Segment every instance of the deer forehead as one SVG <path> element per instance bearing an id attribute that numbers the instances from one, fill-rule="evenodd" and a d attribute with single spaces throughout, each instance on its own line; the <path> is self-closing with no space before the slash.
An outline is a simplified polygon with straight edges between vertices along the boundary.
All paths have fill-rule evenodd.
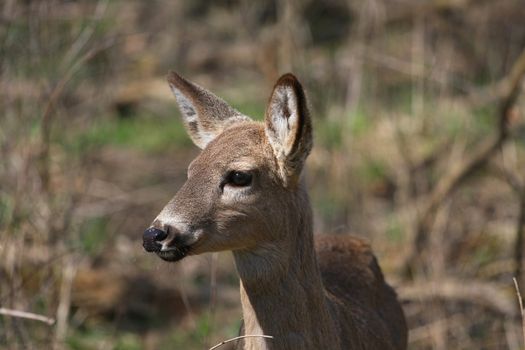
<path id="1" fill-rule="evenodd" d="M 202 171 L 208 172 L 213 171 L 237 170 L 244 171 L 252 170 L 262 166 L 266 167 L 275 165 L 272 149 L 266 138 L 263 124 L 255 122 L 247 122 L 229 128 L 222 133 L 208 145 L 192 163 L 189 169 L 189 173 L 196 173 Z"/>

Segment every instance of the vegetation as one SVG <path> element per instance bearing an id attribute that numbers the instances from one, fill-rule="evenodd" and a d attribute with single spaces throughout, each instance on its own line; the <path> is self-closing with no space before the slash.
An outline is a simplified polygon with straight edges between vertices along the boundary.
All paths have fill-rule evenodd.
<path id="1" fill-rule="evenodd" d="M 352 1 L 275 0 L 167 1 L 9 1 L 0 2 L 0 349 L 160 349 L 204 349 L 237 335 L 240 317 L 238 282 L 230 255 L 225 253 L 188 259 L 168 266 L 142 251 L 140 234 L 185 180 L 187 166 L 198 152 L 182 128 L 174 102 L 164 77 L 173 68 L 218 94 L 244 113 L 261 120 L 273 82 L 282 72 L 293 71 L 305 85 L 312 105 L 316 143 L 305 173 L 314 206 L 316 231 L 358 235 L 370 238 L 387 278 L 398 290 L 410 327 L 410 349 L 521 349 L 525 346 L 513 277 L 525 294 L 525 99 L 523 91 L 525 68 L 525 8 L 521 0 L 453 1 Z M 6 315 L 6 310 L 25 311 L 55 319 L 55 324 Z"/>

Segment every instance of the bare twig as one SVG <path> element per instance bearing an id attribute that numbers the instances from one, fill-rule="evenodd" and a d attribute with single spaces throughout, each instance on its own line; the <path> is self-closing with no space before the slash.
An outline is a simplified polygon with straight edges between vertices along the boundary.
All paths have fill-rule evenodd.
<path id="1" fill-rule="evenodd" d="M 217 269 L 218 253 L 214 252 L 211 256 L 210 271 L 210 292 L 209 315 L 209 326 L 205 341 L 206 346 L 209 346 L 209 339 L 214 328 L 215 314 L 216 310 L 217 290 Z"/>
<path id="2" fill-rule="evenodd" d="M 73 43 L 68 51 L 65 55 L 63 61 L 66 65 L 74 61 L 85 46 L 91 39 L 97 28 L 97 25 L 101 22 L 102 18 L 105 14 L 108 6 L 109 0 L 105 0 L 103 1 L 98 1 L 92 18 L 87 26 L 82 30 L 77 38 Z"/>
<path id="3" fill-rule="evenodd" d="M 69 250 L 55 255 L 48 260 L 39 264 L 39 266 L 21 280 L 18 284 L 14 284 L 11 286 L 11 290 L 0 296 L 0 303 L 4 303 L 7 299 L 11 298 L 19 291 L 23 288 L 34 278 L 45 269 L 71 254 L 74 254 L 81 246 L 77 246 L 75 247 L 69 247 Z"/>
<path id="4" fill-rule="evenodd" d="M 422 301 L 436 299 L 450 300 L 473 304 L 477 304 L 501 314 L 508 316 L 516 316 L 515 305 L 509 298 L 507 294 L 500 290 L 495 284 L 474 280 L 468 280 L 440 279 L 440 280 L 416 282 L 410 285 L 401 286 L 398 290 L 401 300 Z"/>
<path id="5" fill-rule="evenodd" d="M 525 72 L 525 49 L 516 60 L 509 74 L 494 84 L 473 92 L 467 97 L 467 102 L 473 106 L 480 106 L 506 99 L 514 94 L 518 92 L 518 87 Z"/>
<path id="6" fill-rule="evenodd" d="M 16 310 L 3 308 L 0 308 L 0 314 L 13 317 L 29 319 L 38 321 L 46 323 L 49 325 L 53 325 L 55 322 L 55 320 L 46 316 L 28 312 Z"/>
<path id="7" fill-rule="evenodd" d="M 406 264 L 406 274 L 410 275 L 420 256 L 420 252 L 424 250 L 427 244 L 428 238 L 428 229 L 431 225 L 436 211 L 447 197 L 456 190 L 458 186 L 477 170 L 483 167 L 489 159 L 501 146 L 505 139 L 498 136 L 483 143 L 476 149 L 471 157 L 451 168 L 448 174 L 442 177 L 428 197 L 422 201 L 421 209 L 416 227 L 412 250 Z"/>
<path id="8" fill-rule="evenodd" d="M 413 273 L 415 268 L 418 264 L 423 251 L 426 248 L 428 239 L 428 230 L 434 218 L 436 210 L 440 207 L 444 200 L 451 194 L 472 174 L 477 170 L 486 165 L 494 153 L 496 153 L 507 140 L 510 133 L 509 126 L 509 121 L 513 107 L 520 91 L 521 82 L 525 74 L 525 48 L 524 48 L 507 76 L 501 80 L 502 89 L 502 93 L 499 97 L 499 108 L 498 117 L 499 121 L 497 134 L 483 142 L 473 151 L 472 155 L 456 166 L 451 168 L 449 172 L 442 176 L 428 197 L 423 201 L 411 250 L 405 263 L 404 271 L 405 277 L 413 277 Z"/>
<path id="9" fill-rule="evenodd" d="M 436 326 L 441 327 L 448 329 L 453 329 L 456 327 L 461 327 L 464 323 L 464 318 L 462 314 L 457 314 L 450 317 L 443 317 L 436 320 L 428 324 L 424 324 L 420 326 L 410 329 L 409 344 L 416 344 L 421 341 L 431 336 L 431 331 L 429 330 Z"/>
<path id="10" fill-rule="evenodd" d="M 237 340 L 245 338 L 254 337 L 259 337 L 264 338 L 273 339 L 273 336 L 265 335 L 242 335 L 244 336 L 240 336 L 229 339 L 221 342 L 209 349 L 209 350 L 213 350 L 227 343 Z"/>
<path id="11" fill-rule="evenodd" d="M 520 283 L 525 283 L 524 268 L 523 250 L 525 247 L 525 189 L 522 189 L 520 196 L 520 206 L 516 230 L 515 261 L 515 270 L 516 278 L 519 279 Z"/>
<path id="12" fill-rule="evenodd" d="M 515 278 L 513 278 L 513 280 L 515 287 L 517 295 L 520 311 L 521 316 L 522 320 L 522 329 L 523 335 L 524 345 L 525 347 L 525 310 L 523 304 L 523 300 L 520 291 L 517 279 Z"/>
<path id="13" fill-rule="evenodd" d="M 88 62 L 102 52 L 112 47 L 115 43 L 115 38 L 111 38 L 103 43 L 92 48 L 76 61 L 64 74 L 55 86 L 50 95 L 43 113 L 41 120 L 42 127 L 41 130 L 41 142 L 42 144 L 39 159 L 39 169 L 40 175 L 44 189 L 47 190 L 49 182 L 49 168 L 51 127 L 54 112 L 56 105 L 67 85 L 83 65 Z"/>
<path id="14" fill-rule="evenodd" d="M 504 166 L 499 166 L 495 165 L 491 169 L 496 175 L 504 180 L 511 188 L 518 198 L 519 204 L 519 212 L 517 217 L 516 230 L 514 258 L 514 275 L 519 282 L 520 283 L 525 283 L 525 277 L 523 274 L 524 266 L 524 261 L 523 257 L 525 246 L 525 182 L 516 175 L 520 171 L 516 168 L 512 170 Z"/>
<path id="15" fill-rule="evenodd" d="M 517 193 L 521 193 L 525 187 L 522 182 L 515 173 L 516 170 L 512 171 L 498 164 L 491 164 L 489 170 L 493 173 L 495 177 L 500 179 L 510 186 L 513 191 Z"/>
<path id="16" fill-rule="evenodd" d="M 108 199 L 101 200 L 79 206 L 76 212 L 76 216 L 81 219 L 96 217 L 107 215 L 126 209 L 131 205 L 138 206 L 161 200 L 166 198 L 166 184 L 161 184 L 159 185 L 149 186 L 130 192 L 126 192 L 119 195 L 115 195 Z"/>
<path id="17" fill-rule="evenodd" d="M 194 313 L 192 309 L 184 283 L 180 283 L 176 285 L 179 292 L 189 320 L 192 328 L 196 328 L 196 323 Z M 181 267 L 181 272 L 184 276 L 185 274 L 185 268 L 187 265 L 183 263 Z M 185 279 L 186 278 L 181 279 L 184 281 Z"/>
<path id="18" fill-rule="evenodd" d="M 59 303 L 57 310 L 57 323 L 55 335 L 55 343 L 54 345 L 55 349 L 60 349 L 63 347 L 63 343 L 67 333 L 69 312 L 70 312 L 71 300 L 71 294 L 73 282 L 76 272 L 77 266 L 75 256 L 70 256 L 66 262 L 63 271 L 62 283 L 61 283 Z"/>
<path id="19" fill-rule="evenodd" d="M 403 6 L 393 6 L 389 7 L 387 13 L 388 15 L 385 20 L 388 24 L 404 22 L 418 16 L 429 16 L 435 14 L 449 11 L 454 12 L 467 8 L 471 8 L 476 4 L 482 3 L 481 1 L 465 0 L 445 0 L 441 1 L 412 1 L 407 3 Z M 389 1 L 384 3 L 389 4 Z M 394 1 L 392 5 L 396 4 Z"/>

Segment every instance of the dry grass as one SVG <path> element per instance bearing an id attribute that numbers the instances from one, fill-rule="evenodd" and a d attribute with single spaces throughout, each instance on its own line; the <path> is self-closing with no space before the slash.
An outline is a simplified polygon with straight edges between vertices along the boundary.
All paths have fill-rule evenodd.
<path id="1" fill-rule="evenodd" d="M 142 253 L 139 234 L 183 182 L 187 166 L 196 153 L 183 132 L 163 82 L 165 71 L 176 69 L 228 99 L 241 111 L 261 117 L 274 76 L 285 70 L 293 70 L 307 87 L 315 116 L 316 146 L 308 162 L 307 179 L 314 205 L 317 232 L 358 233 L 371 239 L 386 275 L 400 291 L 411 330 L 411 349 L 519 348 L 514 298 L 505 286 L 513 275 L 522 287 L 525 220 L 525 166 L 523 77 L 524 8 L 519 0 L 483 1 L 430 1 L 425 6 L 387 1 L 275 2 L 237 0 L 232 2 L 158 1 L 147 5 L 120 1 L 91 1 L 61 2 L 54 0 L 20 2 L 9 0 L 0 5 L 0 257 L 0 343 L 11 349 L 40 348 L 202 348 L 236 335 L 239 323 L 238 287 L 233 264 L 228 255 L 194 258 L 175 266 L 166 266 Z M 20 310 L 58 321 L 54 327 L 5 315 Z M 409 256 L 411 261 L 410 274 L 402 273 Z"/>

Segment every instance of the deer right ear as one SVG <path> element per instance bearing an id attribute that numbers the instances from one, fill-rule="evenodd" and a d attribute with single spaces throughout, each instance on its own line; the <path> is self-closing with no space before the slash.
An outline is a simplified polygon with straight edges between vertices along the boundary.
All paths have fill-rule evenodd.
<path id="1" fill-rule="evenodd" d="M 173 71 L 168 74 L 167 80 L 176 98 L 186 130 L 194 143 L 202 149 L 223 131 L 230 126 L 239 122 L 250 121 L 250 118 L 242 114 L 230 106 L 222 99 L 203 88 L 185 79 Z"/>
<path id="2" fill-rule="evenodd" d="M 290 74 L 285 74 L 279 79 L 274 87 L 266 112 L 265 123 L 265 132 L 270 144 L 272 147 L 278 163 L 280 174 L 286 186 L 296 184 L 299 177 L 306 158 L 311 150 L 313 142 L 311 122 L 307 106 L 306 98 L 303 89 L 301 85 L 294 75 Z"/>

